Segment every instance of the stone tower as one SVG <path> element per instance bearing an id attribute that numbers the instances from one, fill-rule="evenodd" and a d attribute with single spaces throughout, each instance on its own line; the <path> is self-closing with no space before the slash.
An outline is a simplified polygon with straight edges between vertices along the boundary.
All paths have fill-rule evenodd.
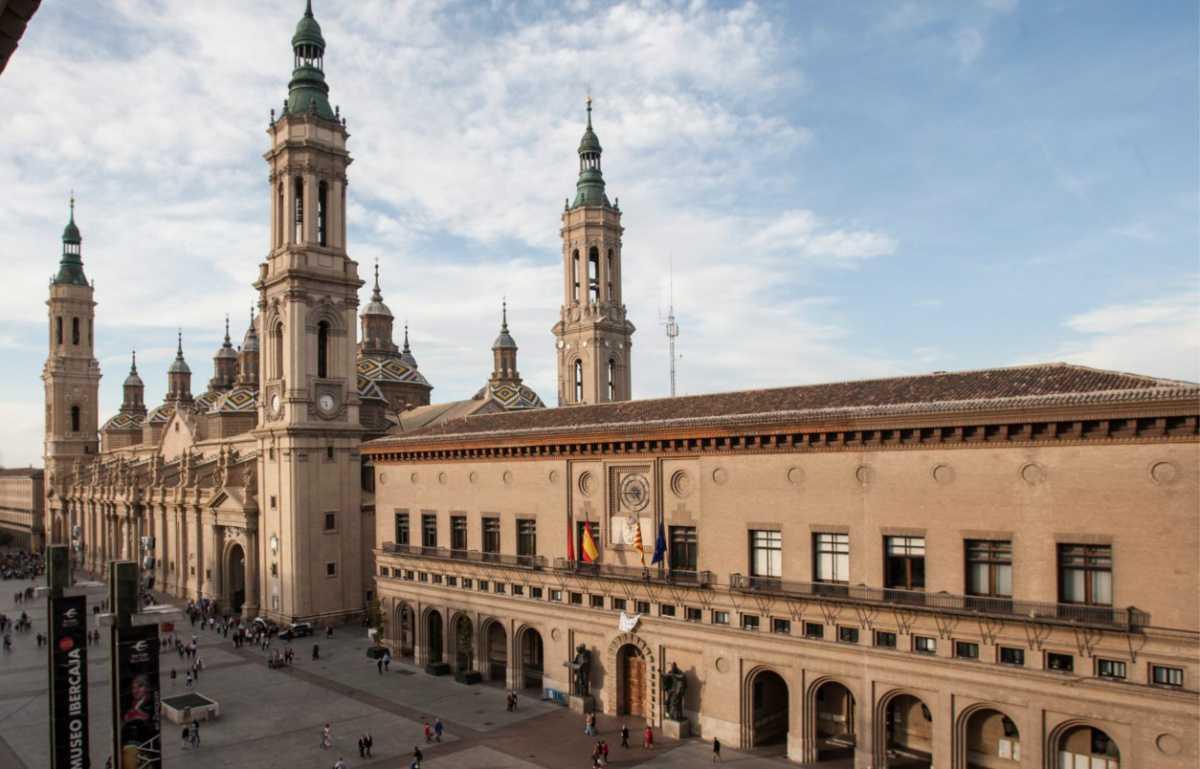
<path id="1" fill-rule="evenodd" d="M 98 387 L 101 376 L 99 364 L 94 355 L 94 290 L 85 277 L 81 254 L 81 234 L 74 220 L 74 197 L 70 202 L 70 217 L 62 236 L 62 252 L 58 271 L 50 282 L 48 305 L 48 356 L 42 374 L 45 390 L 45 435 L 44 448 L 46 503 L 46 543 L 66 543 L 70 540 L 71 512 L 62 508 L 61 490 L 69 481 L 68 477 L 77 461 L 90 461 L 97 455 L 99 447 L 98 420 Z"/>
<path id="2" fill-rule="evenodd" d="M 325 42 L 309 3 L 293 35 L 294 68 L 282 114 L 270 121 L 270 148 L 264 155 L 269 167 L 272 240 L 255 285 L 259 292 L 260 389 L 258 426 L 260 519 L 256 532 L 247 533 L 263 567 L 263 575 L 247 574 L 246 612 L 257 612 L 261 586 L 262 613 L 282 621 L 359 613 L 364 607 L 361 489 L 359 405 L 355 361 L 358 265 L 347 256 L 345 237 L 346 168 L 350 164 L 345 123 L 330 105 L 323 70 Z"/>
<path id="3" fill-rule="evenodd" d="M 631 396 L 631 336 L 635 329 L 627 319 L 621 288 L 621 211 L 607 199 L 601 168 L 601 146 L 592 126 L 590 96 L 587 103 L 587 126 L 578 149 L 580 168 L 574 202 L 568 202 L 562 215 L 564 298 L 559 321 L 555 326 L 558 369 L 558 401 L 560 405 L 628 400 Z"/>

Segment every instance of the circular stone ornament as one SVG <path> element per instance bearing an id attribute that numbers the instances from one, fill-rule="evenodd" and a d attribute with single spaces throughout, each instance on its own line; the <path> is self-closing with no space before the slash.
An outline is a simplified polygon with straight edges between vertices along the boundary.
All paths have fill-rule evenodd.
<path id="1" fill-rule="evenodd" d="M 381 472 L 378 477 L 380 485 L 386 485 L 388 478 L 387 473 Z"/>
<path id="2" fill-rule="evenodd" d="M 715 660 L 714 665 L 715 668 L 718 672 L 723 673 L 728 672 L 729 668 L 729 664 L 727 660 L 723 657 L 719 657 Z"/>
<path id="3" fill-rule="evenodd" d="M 413 471 L 410 476 L 410 482 L 413 484 L 417 484 L 419 481 L 419 473 Z"/>
<path id="4" fill-rule="evenodd" d="M 444 485 L 448 482 L 448 477 L 447 473 L 443 471 L 439 473 L 437 477 L 439 484 Z"/>
<path id="5" fill-rule="evenodd" d="M 502 480 L 505 485 L 511 485 L 513 478 L 513 473 L 509 470 L 505 470 L 502 475 Z"/>
<path id="6" fill-rule="evenodd" d="M 468 479 L 470 483 L 474 484 L 478 483 L 479 477 L 478 473 L 475 471 L 471 471 L 468 475 Z"/>
<path id="7" fill-rule="evenodd" d="M 789 483 L 793 485 L 798 486 L 804 482 L 805 474 L 802 468 L 794 466 L 786 470 L 786 477 Z"/>
<path id="8" fill-rule="evenodd" d="M 1173 756 L 1178 755 L 1182 749 L 1182 741 L 1176 736 L 1169 733 L 1163 733 L 1158 736 L 1155 741 L 1156 746 L 1159 751 L 1166 755 Z"/>
<path id="9" fill-rule="evenodd" d="M 1029 485 L 1037 485 L 1045 481 L 1046 477 L 1046 471 L 1041 465 L 1034 463 L 1028 463 L 1021 468 L 1020 473 L 1021 478 Z"/>
<path id="10" fill-rule="evenodd" d="M 621 481 L 620 492 L 620 498 L 625 507 L 634 512 L 640 511 L 647 507 L 650 500 L 650 492 L 649 485 L 645 477 L 641 475 L 628 475 Z"/>
<path id="11" fill-rule="evenodd" d="M 860 465 L 855 472 L 855 477 L 859 484 L 865 486 L 869 484 L 873 478 L 873 472 L 869 466 L 865 465 Z"/>
<path id="12" fill-rule="evenodd" d="M 724 485 L 728 480 L 729 476 L 727 471 L 723 468 L 718 467 L 713 471 L 712 476 L 713 481 L 718 485 Z"/>
<path id="13" fill-rule="evenodd" d="M 583 496 L 588 497 L 592 496 L 596 489 L 597 483 L 595 477 L 591 472 L 585 471 L 579 476 L 578 483 L 578 489 Z"/>
<path id="14" fill-rule="evenodd" d="M 953 482 L 956 477 L 956 472 L 952 466 L 945 464 L 939 464 L 933 468 L 931 475 L 935 482 L 943 485 L 947 485 Z"/>
<path id="15" fill-rule="evenodd" d="M 549 483 L 558 483 L 560 476 L 558 470 L 551 470 L 548 474 L 547 478 Z"/>
<path id="16" fill-rule="evenodd" d="M 1167 461 L 1155 462 L 1150 469 L 1150 475 L 1152 480 L 1156 483 L 1162 485 L 1168 485 L 1173 483 L 1178 479 L 1180 474 L 1178 466 L 1172 462 Z"/>
<path id="17" fill-rule="evenodd" d="M 690 496 L 693 490 L 693 482 L 690 474 L 683 470 L 677 470 L 672 476 L 670 482 L 670 488 L 675 496 L 681 498 L 686 498 Z"/>

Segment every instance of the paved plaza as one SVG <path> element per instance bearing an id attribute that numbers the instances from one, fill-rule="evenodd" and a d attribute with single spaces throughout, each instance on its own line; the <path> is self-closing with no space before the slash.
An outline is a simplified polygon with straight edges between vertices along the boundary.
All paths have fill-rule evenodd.
<path id="1" fill-rule="evenodd" d="M 329 769 L 340 756 L 352 767 L 409 767 L 413 746 L 421 745 L 428 769 L 532 769 L 536 767 L 590 767 L 592 739 L 583 734 L 581 717 L 557 705 L 524 695 L 515 714 L 505 711 L 505 690 L 487 685 L 463 686 L 449 677 L 430 677 L 414 667 L 393 660 L 390 671 L 381 675 L 365 653 L 368 644 L 364 628 L 339 625 L 333 639 L 320 638 L 320 661 L 311 660 L 312 638 L 296 641 L 296 664 L 285 670 L 268 669 L 264 652 L 238 648 L 213 632 L 195 629 L 205 667 L 193 690 L 220 702 L 221 718 L 201 725 L 201 747 L 183 748 L 179 727 L 164 721 L 164 765 L 194 768 L 249 767 L 256 769 Z M 36 648 L 35 633 L 46 632 L 46 600 L 17 606 L 13 595 L 29 581 L 0 581 L 0 611 L 14 619 L 26 610 L 34 623 L 31 631 L 13 634 L 13 650 L 0 656 L 0 768 L 43 769 L 49 762 L 46 650 Z M 601 716 L 599 722 L 600 736 L 609 742 L 611 766 L 664 769 L 710 763 L 711 746 L 702 740 L 669 741 L 656 734 L 657 749 L 619 749 L 619 719 Z M 104 643 L 88 647 L 92 768 L 101 769 L 110 752 L 108 651 Z M 185 692 L 184 663 L 172 649 L 161 656 L 163 696 Z M 751 756 L 724 749 L 724 762 L 745 769 L 792 766 L 778 757 Z M 447 729 L 441 744 L 424 745 L 423 721 L 441 717 Z M 364 732 L 374 736 L 373 758 L 359 758 L 356 741 Z M 321 729 L 330 722 L 335 743 L 332 750 L 320 749 Z M 630 719 L 631 743 L 640 745 L 640 723 Z M 185 641 L 192 631 L 185 621 L 178 629 Z M 173 667 L 179 674 L 173 682 L 168 675 Z"/>

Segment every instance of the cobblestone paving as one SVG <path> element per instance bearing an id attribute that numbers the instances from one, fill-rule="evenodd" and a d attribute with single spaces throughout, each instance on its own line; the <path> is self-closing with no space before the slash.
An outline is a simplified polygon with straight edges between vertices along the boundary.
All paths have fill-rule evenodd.
<path id="1" fill-rule="evenodd" d="M 320 638 L 321 660 L 311 661 L 312 638 L 296 642 L 296 665 L 286 670 L 269 670 L 263 652 L 235 646 L 212 632 L 195 629 L 205 667 L 193 690 L 221 702 L 221 719 L 201 726 L 202 743 L 199 749 L 183 748 L 179 727 L 164 723 L 164 766 L 194 769 L 249 767 L 256 769 L 328 769 L 341 756 L 355 769 L 409 767 L 413 747 L 421 744 L 427 769 L 513 769 L 589 767 L 592 739 L 583 734 L 581 717 L 553 704 L 524 695 L 517 713 L 505 711 L 503 689 L 486 685 L 464 686 L 447 677 L 432 677 L 396 660 L 383 676 L 364 654 L 368 643 L 361 627 L 337 627 L 334 639 Z M 13 594 L 29 582 L 0 581 L 0 611 L 13 618 L 26 610 L 34 622 L 32 631 L 13 635 L 13 651 L 0 655 L 0 767 L 7 769 L 41 769 L 49 764 L 46 650 L 36 648 L 35 633 L 46 632 L 46 601 L 15 606 Z M 680 743 L 661 739 L 657 750 L 619 749 L 619 720 L 601 715 L 598 728 L 611 747 L 611 766 L 668 769 L 710 764 L 709 744 L 695 739 Z M 92 767 L 101 769 L 110 751 L 107 721 L 110 715 L 107 648 L 102 644 L 88 647 Z M 183 674 L 186 663 L 171 650 L 161 656 L 163 691 L 167 696 L 186 691 Z M 750 756 L 726 750 L 723 762 L 745 769 L 792 766 L 778 758 Z M 441 717 L 447 728 L 441 744 L 423 745 L 423 721 Z M 373 758 L 359 758 L 356 745 L 358 735 L 368 732 L 374 737 Z M 319 746 L 322 724 L 331 723 L 335 747 L 323 751 Z M 640 734 L 640 723 L 630 719 L 631 732 Z M 186 624 L 180 630 L 185 637 L 193 632 Z M 179 674 L 173 682 L 168 675 L 173 667 Z"/>

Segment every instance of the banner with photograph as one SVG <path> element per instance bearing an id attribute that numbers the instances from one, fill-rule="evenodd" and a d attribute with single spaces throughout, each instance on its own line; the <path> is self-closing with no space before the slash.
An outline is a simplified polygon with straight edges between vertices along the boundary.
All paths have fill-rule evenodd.
<path id="1" fill-rule="evenodd" d="M 158 629 L 156 625 L 126 627 L 117 631 L 117 704 L 119 769 L 161 769 L 161 742 Z"/>
<path id="2" fill-rule="evenodd" d="M 50 638 L 53 747 L 53 769 L 88 769 L 90 765 L 88 707 L 86 616 L 86 599 L 82 596 L 54 598 L 50 599 Z"/>

